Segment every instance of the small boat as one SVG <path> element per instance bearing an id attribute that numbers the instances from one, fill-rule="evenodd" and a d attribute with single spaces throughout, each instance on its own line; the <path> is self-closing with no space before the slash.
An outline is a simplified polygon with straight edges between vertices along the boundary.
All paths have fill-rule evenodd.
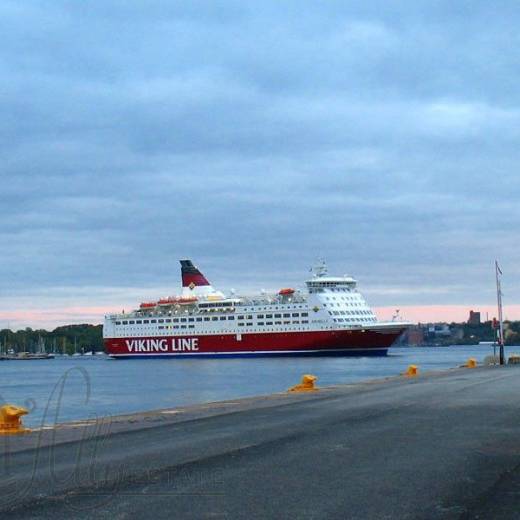
<path id="1" fill-rule="evenodd" d="M 295 293 L 295 290 L 292 288 L 283 288 L 279 290 L 279 295 L 283 296 L 287 296 L 291 295 Z"/>
<path id="2" fill-rule="evenodd" d="M 21 352 L 14 355 L 9 355 L 5 356 L 5 360 L 35 360 L 50 359 L 54 359 L 54 354 L 39 353 Z"/>

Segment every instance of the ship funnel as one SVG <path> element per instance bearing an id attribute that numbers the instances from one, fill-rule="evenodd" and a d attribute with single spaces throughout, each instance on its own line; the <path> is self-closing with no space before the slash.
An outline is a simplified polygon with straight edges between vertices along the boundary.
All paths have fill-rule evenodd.
<path id="1" fill-rule="evenodd" d="M 192 261 L 188 259 L 180 260 L 181 267 L 182 287 L 182 293 L 183 297 L 189 296 L 190 297 L 194 296 L 199 297 L 211 297 L 222 298 L 223 294 L 218 291 L 216 291 L 210 283 L 197 267 L 194 265 Z"/>
<path id="2" fill-rule="evenodd" d="M 180 260 L 181 265 L 182 287 L 199 286 L 209 286 L 210 284 L 204 276 L 199 270 L 192 262 L 191 260 L 188 259 L 184 260 Z"/>

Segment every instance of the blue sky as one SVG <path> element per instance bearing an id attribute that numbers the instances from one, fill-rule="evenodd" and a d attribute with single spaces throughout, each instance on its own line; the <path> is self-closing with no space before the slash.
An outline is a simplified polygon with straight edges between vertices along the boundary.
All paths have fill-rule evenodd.
<path id="1" fill-rule="evenodd" d="M 495 256 L 503 263 L 506 304 L 519 304 L 518 208 L 520 139 L 519 38 L 520 13 L 516 2 L 450 1 L 253 2 L 213 1 L 3 1 L 0 6 L 0 74 L 0 167 L 2 186 L 0 197 L 0 320 L 26 325 L 39 312 L 38 323 L 96 320 L 105 306 L 127 306 L 142 299 L 174 293 L 179 283 L 178 258 L 191 257 L 219 287 L 249 290 L 301 283 L 317 256 L 326 257 L 332 271 L 355 275 L 373 306 L 492 305 L 494 296 L 493 263 Z"/>

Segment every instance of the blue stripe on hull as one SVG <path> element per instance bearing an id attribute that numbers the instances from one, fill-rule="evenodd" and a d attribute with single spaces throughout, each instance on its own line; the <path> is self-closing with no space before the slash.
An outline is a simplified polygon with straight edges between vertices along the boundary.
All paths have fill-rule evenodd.
<path id="1" fill-rule="evenodd" d="M 379 357 L 387 355 L 388 348 L 382 348 L 380 349 L 373 349 L 359 350 L 355 349 L 341 350 L 312 351 L 276 352 L 253 352 L 231 353 L 224 353 L 170 354 L 159 354 L 111 355 L 113 359 L 165 359 L 178 358 L 189 359 L 200 358 L 204 359 L 225 358 L 262 357 L 342 357 L 346 356 L 351 357 Z"/>

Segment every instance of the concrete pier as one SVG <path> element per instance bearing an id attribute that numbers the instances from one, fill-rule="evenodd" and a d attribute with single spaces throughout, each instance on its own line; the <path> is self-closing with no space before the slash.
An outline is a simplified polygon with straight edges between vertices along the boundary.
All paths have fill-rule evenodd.
<path id="1" fill-rule="evenodd" d="M 455 370 L 327 388 L 314 393 L 283 394 L 109 418 L 80 423 L 71 423 L 21 436 L 0 438 L 3 454 L 0 485 L 0 512 L 8 518 L 176 518 L 288 518 L 389 519 L 520 518 L 520 367 L 513 366 Z"/>

